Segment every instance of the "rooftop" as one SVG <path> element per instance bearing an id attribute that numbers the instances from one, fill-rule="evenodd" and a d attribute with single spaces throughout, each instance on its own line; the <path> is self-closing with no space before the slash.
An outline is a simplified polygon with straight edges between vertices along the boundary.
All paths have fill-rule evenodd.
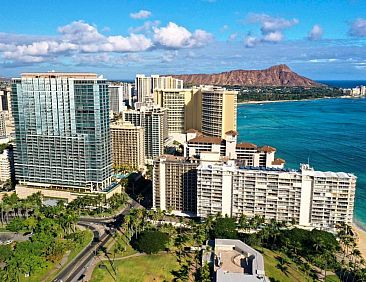
<path id="1" fill-rule="evenodd" d="M 264 152 L 270 153 L 272 152 L 276 152 L 276 148 L 266 145 L 265 146 L 259 147 L 258 150 Z"/>
<path id="2" fill-rule="evenodd" d="M 256 145 L 252 143 L 244 142 L 243 143 L 239 143 L 235 146 L 238 148 L 247 149 L 257 149 L 257 145 Z"/>
<path id="3" fill-rule="evenodd" d="M 285 160 L 284 160 L 280 158 L 276 158 L 272 163 L 272 165 L 280 165 L 285 164 Z"/>
<path id="4" fill-rule="evenodd" d="M 254 281 L 265 281 L 264 260 L 262 254 L 239 240 L 223 239 L 215 239 L 215 254 L 216 258 L 215 262 L 216 282 L 232 282 L 241 281 L 245 282 Z"/>
<path id="5" fill-rule="evenodd" d="M 198 136 L 188 141 L 188 143 L 201 143 L 216 144 L 220 145 L 223 141 L 223 139 L 219 137 L 214 137 L 202 136 Z"/>
<path id="6" fill-rule="evenodd" d="M 98 78 L 97 74 L 93 73 L 82 73 L 54 72 L 43 72 L 39 73 L 22 73 L 21 76 L 23 78 L 66 78 L 85 79 L 96 79 Z"/>

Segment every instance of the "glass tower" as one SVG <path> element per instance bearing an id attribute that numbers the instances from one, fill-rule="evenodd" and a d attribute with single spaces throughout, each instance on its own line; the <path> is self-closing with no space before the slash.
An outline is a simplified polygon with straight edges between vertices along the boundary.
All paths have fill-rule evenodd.
<path id="1" fill-rule="evenodd" d="M 109 103 L 108 86 L 105 79 L 98 78 L 96 74 L 86 73 L 51 73 L 28 73 L 22 74 L 21 78 L 13 79 L 12 88 L 12 106 L 15 125 L 16 145 L 15 151 L 16 177 L 20 184 L 30 186 L 80 191 L 106 191 L 111 183 L 112 164 L 111 153 L 111 144 L 109 128 Z"/>

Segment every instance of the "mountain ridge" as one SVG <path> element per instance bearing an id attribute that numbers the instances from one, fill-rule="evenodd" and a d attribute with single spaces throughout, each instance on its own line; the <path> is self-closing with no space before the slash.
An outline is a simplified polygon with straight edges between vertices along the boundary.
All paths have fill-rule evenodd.
<path id="1" fill-rule="evenodd" d="M 196 85 L 207 84 L 222 86 L 226 85 L 233 86 L 292 86 L 315 87 L 320 87 L 324 85 L 293 72 L 288 66 L 284 64 L 279 65 L 275 65 L 262 70 L 248 70 L 238 69 L 219 73 L 209 74 L 176 74 L 170 76 L 183 80 L 187 84 L 192 84 Z"/>

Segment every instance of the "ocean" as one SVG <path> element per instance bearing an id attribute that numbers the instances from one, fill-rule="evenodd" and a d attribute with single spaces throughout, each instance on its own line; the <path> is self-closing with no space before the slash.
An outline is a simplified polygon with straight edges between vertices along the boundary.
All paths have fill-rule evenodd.
<path id="1" fill-rule="evenodd" d="M 366 99 L 327 99 L 304 101 L 270 103 L 256 104 L 243 104 L 238 106 L 238 141 L 246 141 L 261 145 L 270 145 L 277 148 L 276 156 L 286 160 L 286 166 L 290 168 L 299 168 L 299 164 L 309 162 L 316 170 L 354 173 L 358 177 L 357 182 L 355 213 L 355 222 L 366 230 Z"/>

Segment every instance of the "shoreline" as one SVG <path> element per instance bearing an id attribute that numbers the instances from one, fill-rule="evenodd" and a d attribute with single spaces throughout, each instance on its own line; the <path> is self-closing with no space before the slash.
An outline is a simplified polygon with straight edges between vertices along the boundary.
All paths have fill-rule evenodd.
<path id="1" fill-rule="evenodd" d="M 366 259 L 366 233 L 365 229 L 357 223 L 355 222 L 353 222 L 352 227 L 355 232 L 357 235 L 356 243 L 359 250 L 360 251 L 363 258 Z"/>
<path id="2" fill-rule="evenodd" d="M 290 102 L 309 101 L 321 100 L 326 99 L 342 99 L 355 98 L 351 96 L 341 96 L 337 97 L 328 97 L 316 98 L 302 99 L 284 100 L 272 100 L 254 101 L 237 102 L 238 105 L 251 104 L 266 104 L 271 103 Z"/>

